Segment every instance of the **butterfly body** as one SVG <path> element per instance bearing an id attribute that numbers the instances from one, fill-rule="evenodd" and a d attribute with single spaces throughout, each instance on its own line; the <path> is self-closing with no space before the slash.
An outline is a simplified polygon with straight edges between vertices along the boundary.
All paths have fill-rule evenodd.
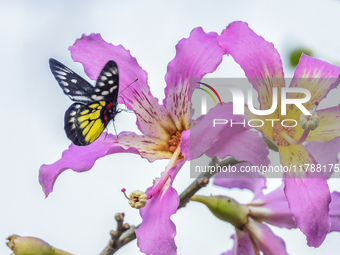
<path id="1" fill-rule="evenodd" d="M 117 101 L 119 86 L 118 68 L 116 63 L 114 61 L 110 61 L 105 65 L 100 74 L 94 87 L 85 80 L 70 69 L 54 59 L 50 59 L 50 67 L 53 74 L 66 95 L 74 102 L 65 113 L 65 126 L 64 126 L 67 137 L 76 145 L 81 146 L 88 145 L 97 139 L 111 120 L 113 120 L 118 112 L 117 107 Z"/>

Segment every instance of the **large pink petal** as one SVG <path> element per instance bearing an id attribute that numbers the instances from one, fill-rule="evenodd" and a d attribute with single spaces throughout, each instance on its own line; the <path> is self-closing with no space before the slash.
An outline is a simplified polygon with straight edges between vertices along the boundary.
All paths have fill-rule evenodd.
<path id="1" fill-rule="evenodd" d="M 330 204 L 330 210 L 329 214 L 331 218 L 331 227 L 330 231 L 340 231 L 340 193 L 335 191 L 331 194 L 331 196 L 332 200 Z"/>
<path id="2" fill-rule="evenodd" d="M 273 44 L 266 41 L 261 37 L 256 34 L 249 28 L 247 23 L 238 21 L 230 24 L 228 26 L 222 33 L 218 40 L 219 43 L 227 55 L 229 53 L 244 71 L 247 77 L 258 93 L 258 101 L 259 99 L 261 109 L 268 109 L 271 107 L 272 99 L 272 87 L 279 87 L 284 86 L 282 63 L 280 56 L 274 47 Z"/>
<path id="3" fill-rule="evenodd" d="M 211 157 L 217 156 L 221 158 L 232 156 L 237 160 L 246 161 L 254 165 L 267 164 L 271 163 L 267 157 L 269 153 L 268 147 L 257 132 L 248 130 L 247 123 L 244 128 L 243 124 L 235 124 L 231 127 L 229 121 L 226 125 L 222 124 L 218 124 L 213 128 L 214 119 L 222 119 L 230 121 L 232 119 L 234 123 L 240 123 L 247 122 L 240 116 L 234 116 L 232 113 L 232 107 L 231 103 L 223 103 L 223 106 L 219 105 L 216 106 L 209 111 L 207 115 L 201 117 L 199 123 L 190 129 L 190 133 L 186 132 L 182 138 L 181 150 L 186 159 L 194 159 L 198 157 L 203 153 Z"/>
<path id="4" fill-rule="evenodd" d="M 258 132 L 250 130 L 237 131 L 233 128 L 234 133 L 228 130 L 224 130 L 221 134 L 218 140 L 214 143 L 213 147 L 205 152 L 206 155 L 210 157 L 218 156 L 220 158 L 224 158 L 228 156 L 231 156 L 240 161 L 245 161 L 253 165 L 259 166 L 264 165 L 268 166 L 270 163 L 268 156 L 269 152 L 268 147 L 260 136 Z"/>
<path id="5" fill-rule="evenodd" d="M 240 171 L 240 166 L 249 166 L 249 163 L 241 163 L 235 166 L 237 168 L 236 172 L 222 172 L 215 174 L 214 179 L 214 184 L 220 186 L 227 188 L 233 188 L 246 189 L 251 190 L 254 194 L 255 199 L 263 194 L 262 191 L 266 186 L 266 179 L 261 175 L 257 172 L 244 172 Z"/>
<path id="6" fill-rule="evenodd" d="M 129 50 L 127 50 L 121 45 L 116 46 L 103 40 L 100 34 L 93 34 L 87 35 L 83 34 L 81 38 L 77 39 L 73 46 L 69 47 L 73 60 L 82 63 L 86 73 L 92 80 L 96 80 L 105 64 L 110 60 L 114 60 L 119 65 L 119 71 L 120 89 L 122 90 L 137 78 L 139 83 L 137 87 L 149 90 L 147 83 L 147 72 L 140 67 L 136 59 L 132 57 Z"/>
<path id="7" fill-rule="evenodd" d="M 118 64 L 120 85 L 120 95 L 125 100 L 119 99 L 121 103 L 126 103 L 128 108 L 135 111 L 137 118 L 137 124 L 142 132 L 147 135 L 150 135 L 167 140 L 169 139 L 169 134 L 175 133 L 176 129 L 174 124 L 170 116 L 164 106 L 159 105 L 158 99 L 154 98 L 151 94 L 150 89 L 147 83 L 147 73 L 140 67 L 135 58 L 131 56 L 130 52 L 121 45 L 115 46 L 109 43 L 105 42 L 99 34 L 92 34 L 88 36 L 84 35 L 76 41 L 74 45 L 70 47 L 71 55 L 74 60 L 82 63 L 87 74 L 91 79 L 96 80 L 103 66 L 110 60 L 114 60 Z M 138 81 L 125 90 L 124 89 L 133 82 L 138 77 Z"/>
<path id="8" fill-rule="evenodd" d="M 313 157 L 315 158 L 316 162 L 326 169 L 326 173 L 324 171 L 325 177 L 329 178 L 333 172 L 334 167 L 334 163 L 335 164 L 339 163 L 338 154 L 340 150 L 340 137 L 338 137 L 329 142 L 320 142 L 322 143 L 315 142 L 311 142 L 306 144 L 306 147 Z"/>
<path id="9" fill-rule="evenodd" d="M 140 209 L 140 214 L 143 220 L 141 226 L 135 231 L 137 236 L 138 244 L 141 251 L 149 255 L 160 255 L 164 254 L 171 255 L 176 255 L 177 248 L 174 241 L 174 238 L 176 234 L 176 226 L 170 219 L 172 214 L 176 213 L 179 204 L 179 200 L 177 192 L 171 185 L 174 178 L 184 163 L 184 159 L 176 162 L 176 165 L 169 170 L 169 175 L 171 178 L 163 187 L 161 191 L 157 193 L 147 202 L 146 206 Z M 153 187 L 150 187 L 146 192 L 150 191 Z"/>
<path id="10" fill-rule="evenodd" d="M 311 99 L 303 105 L 309 110 L 314 109 L 315 102 L 320 102 L 324 98 L 325 98 L 329 91 L 334 88 L 338 85 L 340 81 L 338 78 L 340 75 L 340 67 L 333 65 L 321 60 L 319 60 L 303 54 L 300 59 L 299 63 L 295 71 L 293 79 L 289 87 L 296 87 L 308 89 L 311 93 Z M 298 98 L 298 95 L 292 92 L 289 96 L 292 98 Z"/>
<path id="11" fill-rule="evenodd" d="M 210 33 L 206 34 L 201 27 L 193 29 L 188 39 L 182 39 L 176 46 L 176 57 L 169 63 L 167 73 L 165 77 L 167 85 L 165 92 L 166 98 L 162 101 L 171 115 L 176 125 L 178 130 L 184 130 L 189 129 L 190 111 L 190 104 L 189 93 L 190 79 L 195 79 L 199 81 L 205 75 L 214 71 L 221 62 L 224 53 L 217 43 L 217 33 Z"/>
<path id="12" fill-rule="evenodd" d="M 128 153 L 134 153 L 138 154 L 138 150 L 134 148 L 123 149 L 116 141 L 116 137 L 110 134 L 103 133 L 98 139 L 89 145 L 85 146 L 77 146 L 73 144 L 70 145 L 68 150 L 65 150 L 62 155 L 62 158 L 50 165 L 42 165 L 40 169 L 39 181 L 43 188 L 45 195 L 48 196 L 52 192 L 53 186 L 58 176 L 64 171 L 68 169 L 78 172 L 82 172 L 90 170 L 94 164 L 97 159 L 105 156 L 110 154 L 123 152 Z"/>
<path id="13" fill-rule="evenodd" d="M 174 238 L 176 234 L 176 228 L 174 223 L 170 220 L 170 216 L 176 212 L 179 204 L 178 194 L 177 194 L 176 190 L 171 187 L 163 193 L 156 194 L 152 199 L 148 201 L 146 206 L 139 211 L 143 220 L 142 225 L 135 231 L 137 236 L 138 244 L 141 251 L 149 255 L 157 255 L 164 254 L 175 255 L 177 248 L 174 241 Z"/>
<path id="14" fill-rule="evenodd" d="M 264 255 L 288 255 L 285 245 L 284 241 L 279 237 L 274 234 L 268 226 L 260 222 L 255 222 L 257 221 L 250 220 L 246 227 Z"/>
<path id="15" fill-rule="evenodd" d="M 152 199 L 148 201 L 146 206 L 139 211 L 143 220 L 142 225 L 135 231 L 137 236 L 138 244 L 141 251 L 149 255 L 157 255 L 164 254 L 175 255 L 177 248 L 174 241 L 174 238 L 176 234 L 176 228 L 174 223 L 170 220 L 170 216 L 176 212 L 179 204 L 178 194 L 177 194 L 176 190 L 171 187 L 163 193 L 156 194 Z"/>
<path id="16" fill-rule="evenodd" d="M 275 226 L 289 228 L 296 228 L 296 225 L 293 219 L 292 214 L 289 208 L 287 200 L 283 188 L 283 184 L 276 189 L 269 193 L 258 198 L 247 204 L 250 211 L 250 215 L 259 221 L 263 221 Z"/>
<path id="17" fill-rule="evenodd" d="M 311 167 L 317 165 L 316 161 L 303 145 L 291 145 L 287 146 L 279 146 L 279 149 L 281 164 L 288 167 L 291 171 L 286 173 L 284 181 L 285 185 L 285 192 L 289 205 L 291 211 L 296 224 L 306 236 L 308 245 L 316 247 L 320 246 L 325 238 L 330 226 L 330 219 L 328 215 L 330 199 L 330 194 L 326 179 L 322 178 L 324 173 L 316 172 L 310 172 Z M 309 215 L 313 215 L 313 217 L 306 217 L 307 213 Z"/>
<path id="18" fill-rule="evenodd" d="M 307 178 L 285 178 L 284 180 L 285 186 L 284 190 L 288 200 L 289 206 L 296 224 L 307 237 L 307 243 L 309 246 L 318 247 L 321 245 L 330 229 L 330 218 L 328 214 L 329 212 L 329 205 L 331 198 L 328 186 L 326 179 L 320 178 L 308 178 L 311 175 L 307 173 Z"/>

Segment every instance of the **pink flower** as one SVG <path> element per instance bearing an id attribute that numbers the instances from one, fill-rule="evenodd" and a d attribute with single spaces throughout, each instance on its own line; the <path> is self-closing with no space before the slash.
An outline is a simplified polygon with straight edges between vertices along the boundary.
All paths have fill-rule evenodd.
<path id="1" fill-rule="evenodd" d="M 268 225 L 272 225 L 289 229 L 296 228 L 296 226 L 289 208 L 287 200 L 283 191 L 283 185 L 268 194 L 264 195 L 262 191 L 266 186 L 266 179 L 257 173 L 251 173 L 251 177 L 248 173 L 219 173 L 215 175 L 214 184 L 220 186 L 228 188 L 233 188 L 248 189 L 254 192 L 254 199 L 250 202 L 246 204 L 240 204 L 236 201 L 230 198 L 222 196 L 212 196 L 208 197 L 194 196 L 192 200 L 202 202 L 208 206 L 215 216 L 234 225 L 236 234 L 232 235 L 232 239 L 234 239 L 234 245 L 232 250 L 222 254 L 227 255 L 252 254 L 259 254 L 261 250 L 264 255 L 279 254 L 288 254 L 284 242 L 281 238 L 274 234 Z M 239 168 L 247 164 L 245 163 L 237 165 Z M 227 204 L 222 202 L 227 200 Z"/>
<path id="2" fill-rule="evenodd" d="M 81 147 L 71 144 L 68 150 L 64 151 L 62 158 L 53 164 L 49 165 L 43 165 L 40 170 L 40 182 L 46 195 L 51 192 L 55 181 L 60 174 L 68 168 L 78 172 L 90 170 L 97 159 L 113 153 L 132 153 L 139 154 L 151 162 L 160 159 L 169 159 L 173 157 L 176 150 L 178 150 L 174 162 L 184 157 L 179 153 L 182 134 L 190 128 L 190 115 L 189 86 L 191 77 L 200 79 L 206 74 L 215 70 L 222 60 L 223 53 L 217 42 L 217 34 L 213 33 L 206 34 L 201 28 L 195 28 L 188 39 L 183 39 L 177 46 L 177 55 L 169 64 L 167 73 L 165 78 L 167 83 L 165 91 L 166 96 L 162 104 L 158 104 L 158 99 L 153 97 L 147 82 L 147 73 L 139 66 L 137 62 L 123 46 L 115 46 L 104 41 L 99 34 L 83 35 L 70 49 L 73 59 L 82 63 L 88 76 L 95 81 L 98 76 L 102 66 L 109 60 L 113 60 L 118 64 L 120 85 L 119 102 L 127 105 L 128 109 L 133 110 L 137 117 L 137 125 L 142 134 L 138 134 L 131 132 L 121 132 L 118 139 L 110 134 L 102 134 L 96 141 L 89 145 Z M 137 83 L 125 90 L 123 89 L 138 77 Z"/>
<path id="3" fill-rule="evenodd" d="M 233 249 L 222 255 L 257 254 L 254 250 L 261 250 L 264 255 L 279 254 L 287 254 L 284 241 L 273 233 L 268 226 L 268 224 L 278 227 L 291 229 L 297 227 L 289 207 L 282 185 L 276 189 L 264 195 L 262 190 L 266 188 L 266 179 L 255 173 L 248 174 L 242 173 L 234 173 L 230 174 L 222 173 L 215 174 L 214 184 L 223 187 L 231 189 L 232 188 L 247 189 L 254 192 L 254 196 L 253 200 L 245 205 L 248 209 L 248 221 L 242 229 L 235 227 L 236 235 L 231 235 L 234 242 Z M 340 231 L 340 192 L 333 192 L 330 207 L 331 226 L 330 231 Z M 247 163 L 236 165 L 239 168 Z"/>
<path id="4" fill-rule="evenodd" d="M 218 35 L 214 33 L 206 33 L 200 28 L 196 28 L 191 33 L 189 38 L 181 40 L 176 47 L 176 57 L 169 63 L 165 79 L 167 84 L 163 104 L 159 104 L 157 99 L 152 96 L 147 81 L 147 73 L 139 66 L 137 62 L 123 46 L 115 46 L 104 41 L 99 34 L 84 35 L 70 48 L 73 59 L 82 63 L 86 73 L 91 79 L 96 80 L 100 72 L 100 68 L 109 60 L 113 60 L 118 64 L 120 85 L 120 103 L 126 103 L 128 109 L 133 110 L 137 117 L 137 125 L 142 134 L 138 134 L 131 132 L 121 132 L 118 139 L 111 134 L 103 134 L 95 141 L 89 145 L 79 147 L 71 144 L 68 150 L 64 151 L 62 158 L 53 164 L 41 166 L 39 180 L 47 197 L 52 190 L 54 183 L 59 175 L 68 168 L 81 173 L 90 170 L 97 159 L 113 153 L 135 153 L 151 162 L 158 159 L 170 159 L 168 165 L 162 174 L 146 192 L 148 200 L 145 207 L 140 210 L 143 221 L 142 226 L 136 231 L 140 250 L 148 254 L 158 254 L 161 248 L 166 254 L 176 254 L 176 246 L 173 240 L 177 230 L 169 217 L 175 213 L 179 204 L 178 194 L 171 186 L 176 175 L 186 161 L 197 157 L 206 152 L 210 155 L 232 155 L 243 160 L 243 155 L 250 163 L 259 163 L 262 159 L 267 161 L 268 149 L 258 134 L 246 128 L 234 129 L 233 133 L 239 136 L 236 140 L 227 135 L 229 129 L 220 130 L 214 136 L 214 140 L 218 140 L 220 135 L 228 146 L 238 146 L 242 141 L 241 137 L 247 137 L 253 140 L 255 145 L 234 153 L 230 148 L 219 148 L 219 152 L 211 151 L 211 141 L 206 145 L 199 147 L 195 146 L 195 139 L 206 137 L 208 129 L 206 122 L 198 123 L 192 130 L 194 135 L 190 136 L 189 129 L 192 125 L 190 108 L 191 104 L 189 99 L 194 89 L 190 87 L 190 80 L 194 79 L 198 81 L 206 74 L 214 71 L 222 60 L 223 52 L 217 42 Z M 224 110 L 220 107 L 208 113 L 209 118 L 213 118 Z M 125 90 L 123 89 L 138 77 L 138 82 Z M 190 155 L 190 148 L 195 148 L 194 153 Z M 190 138 L 194 141 L 190 145 Z"/>
<path id="5" fill-rule="evenodd" d="M 254 33 L 245 22 L 233 22 L 222 33 L 218 40 L 226 54 L 230 54 L 241 67 L 257 92 L 261 110 L 271 109 L 273 87 L 280 88 L 285 87 L 281 58 L 273 45 Z M 293 171 L 285 174 L 284 189 L 293 218 L 300 229 L 307 237 L 308 245 L 316 247 L 320 246 L 329 231 L 331 224 L 331 220 L 328 213 L 331 197 L 327 183 L 326 178 L 314 178 L 323 176 L 306 171 L 302 173 L 302 177 L 315 177 L 313 178 L 300 178 Z M 313 131 L 307 131 L 298 126 L 291 128 L 284 128 L 280 125 L 271 126 L 267 121 L 259 130 L 277 146 L 279 151 L 281 164 L 285 166 L 302 166 L 306 170 L 306 164 L 314 165 L 318 163 L 302 143 L 304 141 L 316 143 L 315 147 L 320 142 L 328 142 L 340 136 L 340 105 L 330 108 L 316 111 L 320 119 L 319 126 Z M 302 54 L 290 87 L 303 88 L 308 89 L 311 93 L 311 99 L 304 105 L 308 110 L 312 110 L 314 106 L 325 98 L 329 91 L 337 86 L 335 82 L 340 74 L 340 68 L 325 62 L 307 56 Z M 269 119 L 293 119 L 298 121 L 302 112 L 295 107 L 287 107 L 287 116 L 282 116 L 279 108 L 271 114 Z M 265 119 L 269 116 L 257 116 L 247 112 L 247 118 Z M 329 145 L 326 150 L 333 155 L 335 149 Z M 337 146 L 335 153 L 340 150 Z M 307 218 L 306 215 L 314 215 Z"/>

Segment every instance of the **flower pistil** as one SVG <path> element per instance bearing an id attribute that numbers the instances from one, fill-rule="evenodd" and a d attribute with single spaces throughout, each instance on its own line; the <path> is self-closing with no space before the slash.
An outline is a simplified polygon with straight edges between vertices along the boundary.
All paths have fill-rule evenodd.
<path id="1" fill-rule="evenodd" d="M 274 127 L 273 130 L 273 134 L 274 142 L 279 146 L 288 146 L 291 144 L 296 144 L 294 145 L 302 144 L 307 138 L 309 134 L 310 130 L 314 130 L 318 127 L 319 123 L 319 117 L 316 112 L 317 106 L 318 106 L 318 102 L 316 102 L 312 113 L 311 116 L 307 116 L 303 114 L 301 114 L 299 121 L 300 126 L 304 129 L 304 131 L 301 136 L 297 141 L 293 137 L 295 133 L 295 129 L 292 127 L 284 127 L 279 124 L 281 123 L 277 123 Z"/>

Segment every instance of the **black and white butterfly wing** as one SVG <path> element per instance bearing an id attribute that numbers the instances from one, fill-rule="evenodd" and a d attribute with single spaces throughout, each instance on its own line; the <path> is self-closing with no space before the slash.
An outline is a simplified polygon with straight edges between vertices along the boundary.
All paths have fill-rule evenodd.
<path id="1" fill-rule="evenodd" d="M 57 81 L 64 92 L 72 101 L 84 103 L 88 103 L 94 101 L 90 98 L 94 93 L 94 87 L 85 80 L 70 69 L 55 59 L 51 58 L 49 61 L 51 71 Z"/>
<path id="2" fill-rule="evenodd" d="M 113 61 L 108 61 L 102 70 L 96 82 L 96 87 L 95 85 L 94 91 L 91 97 L 94 101 L 100 101 L 104 100 L 105 101 L 112 102 L 115 107 L 117 104 L 117 100 L 119 88 L 119 77 L 118 68 L 117 64 Z"/>
<path id="3" fill-rule="evenodd" d="M 113 61 L 109 61 L 102 70 L 97 80 L 95 88 L 93 87 L 83 79 L 68 68 L 57 61 L 52 59 L 50 62 L 52 71 L 63 90 L 74 102 L 65 113 L 65 131 L 67 136 L 75 145 L 82 146 L 88 145 L 97 139 L 101 134 L 107 125 L 116 115 L 117 100 L 119 87 L 118 65 Z"/>
<path id="4" fill-rule="evenodd" d="M 65 124 L 64 128 L 68 138 L 76 145 L 82 146 L 90 144 L 99 137 L 109 122 L 115 118 L 119 87 L 119 77 L 117 64 L 113 61 L 108 61 L 102 70 L 97 80 L 95 87 L 64 65 L 56 60 L 51 58 L 49 61 L 51 70 L 55 78 L 66 95 L 75 103 L 71 105 L 65 113 Z"/>

